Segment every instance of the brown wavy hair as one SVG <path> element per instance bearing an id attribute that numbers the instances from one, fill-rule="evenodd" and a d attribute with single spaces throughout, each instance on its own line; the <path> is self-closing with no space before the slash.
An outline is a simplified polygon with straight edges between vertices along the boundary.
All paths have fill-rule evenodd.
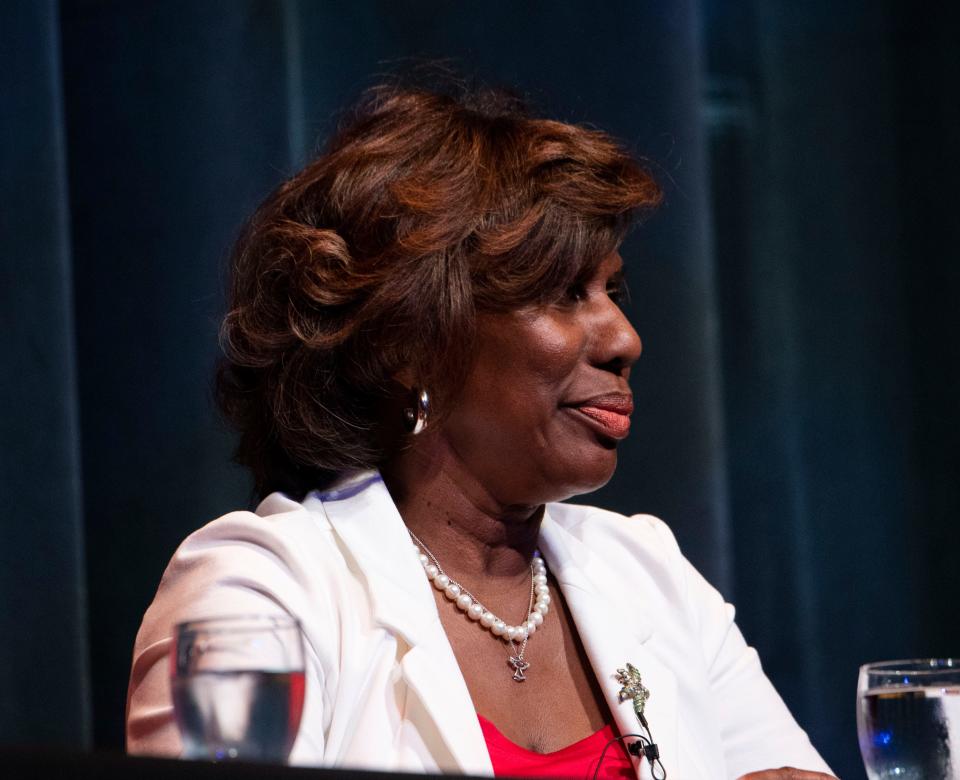
<path id="1" fill-rule="evenodd" d="M 619 245 L 635 215 L 658 204 L 662 193 L 650 174 L 610 137 L 597 130 L 531 116 L 516 96 L 496 89 L 445 91 L 383 85 L 368 92 L 316 159 L 279 186 L 253 214 L 236 246 L 221 342 L 225 355 L 217 371 L 217 402 L 241 435 L 234 459 L 252 471 L 259 496 L 278 489 L 299 496 L 346 470 L 378 466 L 404 439 L 384 435 L 384 408 L 403 390 L 395 380 L 400 371 L 431 391 L 432 423 L 453 403 L 470 364 L 477 312 L 509 310 L 556 301 Z"/>

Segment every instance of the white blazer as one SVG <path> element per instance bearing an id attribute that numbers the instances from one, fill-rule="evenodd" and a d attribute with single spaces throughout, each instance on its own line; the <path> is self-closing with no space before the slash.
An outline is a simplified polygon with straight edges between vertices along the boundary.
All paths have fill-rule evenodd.
<path id="1" fill-rule="evenodd" d="M 378 472 L 362 472 L 298 503 L 279 493 L 268 496 L 254 512 L 227 513 L 188 537 L 172 558 L 136 639 L 127 706 L 127 750 L 139 754 L 179 755 L 180 741 L 173 721 L 167 662 L 173 624 L 183 620 L 227 614 L 287 613 L 302 621 L 306 645 L 307 682 L 304 714 L 291 763 L 417 772 L 445 772 L 492 775 L 491 763 L 472 701 L 441 623 L 435 599 L 399 514 Z M 620 734 L 638 731 L 630 702 L 619 703 L 615 670 L 630 661 L 651 693 L 645 712 L 670 780 L 734 779 L 750 771 L 786 766 L 830 772 L 765 676 L 755 651 L 747 646 L 733 620 L 734 611 L 681 554 L 667 525 L 652 516 L 626 516 L 586 506 L 549 504 L 543 519 L 539 548 L 562 591 Z M 650 768 L 646 760 L 637 762 L 638 777 L 649 780 Z"/>

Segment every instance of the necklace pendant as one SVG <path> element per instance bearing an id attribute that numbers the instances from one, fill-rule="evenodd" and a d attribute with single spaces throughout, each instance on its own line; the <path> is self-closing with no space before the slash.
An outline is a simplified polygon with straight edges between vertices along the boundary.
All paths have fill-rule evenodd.
<path id="1" fill-rule="evenodd" d="M 513 681 L 522 682 L 526 680 L 524 672 L 530 667 L 530 663 L 524 660 L 521 655 L 509 657 L 509 663 L 515 670 L 513 677 Z"/>

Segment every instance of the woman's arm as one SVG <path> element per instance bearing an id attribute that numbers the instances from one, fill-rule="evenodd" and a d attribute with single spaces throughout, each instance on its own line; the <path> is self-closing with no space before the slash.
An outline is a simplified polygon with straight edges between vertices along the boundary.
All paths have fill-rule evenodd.
<path id="1" fill-rule="evenodd" d="M 734 609 L 681 554 L 668 527 L 658 520 L 658 528 L 676 550 L 680 561 L 690 618 L 699 637 L 717 710 L 717 716 L 726 760 L 727 776 L 732 780 L 745 777 L 751 780 L 786 780 L 800 769 L 769 769 L 775 767 L 798 767 L 809 774 L 796 774 L 799 779 L 831 777 L 830 770 L 797 723 L 763 671 L 756 651 L 748 646 L 734 620 Z"/>
<path id="2" fill-rule="evenodd" d="M 173 628 L 175 624 L 186 620 L 228 615 L 285 614 L 276 603 L 255 591 L 206 578 L 203 571 L 208 565 L 207 561 L 186 575 L 175 572 L 172 578 L 165 578 L 150 609 L 145 616 L 136 640 L 128 690 L 126 722 L 126 747 L 128 753 L 135 754 L 175 757 L 181 754 L 181 742 L 174 719 L 171 695 L 169 654 L 173 645 Z"/>
<path id="3" fill-rule="evenodd" d="M 169 659 L 174 625 L 185 620 L 244 614 L 289 615 L 298 619 L 328 612 L 323 601 L 309 596 L 297 541 L 301 536 L 295 526 L 301 521 L 292 514 L 263 517 L 247 512 L 236 512 L 216 520 L 189 537 L 174 554 L 151 605 L 145 615 L 136 640 L 127 698 L 126 729 L 127 752 L 134 754 L 179 756 L 182 744 L 174 721 L 169 678 Z M 323 753 L 322 713 L 323 709 L 323 672 L 317 649 L 307 642 L 305 648 L 307 691 L 301 730 L 291 760 L 319 763 Z M 307 517 L 303 522 L 316 523 Z"/>
<path id="4" fill-rule="evenodd" d="M 729 775 L 735 778 L 745 774 L 753 780 L 773 780 L 777 778 L 792 778 L 793 774 L 770 774 L 770 772 L 796 772 L 796 770 L 770 770 L 769 767 L 795 766 L 812 773 L 796 775 L 800 778 L 818 778 L 831 771 L 812 745 L 763 671 L 757 652 L 748 646 L 734 620 L 734 610 L 697 572 L 693 572 L 700 612 L 705 630 L 700 634 L 705 640 L 710 680 L 720 714 L 721 729 Z M 747 773 L 760 771 L 755 778 Z"/>

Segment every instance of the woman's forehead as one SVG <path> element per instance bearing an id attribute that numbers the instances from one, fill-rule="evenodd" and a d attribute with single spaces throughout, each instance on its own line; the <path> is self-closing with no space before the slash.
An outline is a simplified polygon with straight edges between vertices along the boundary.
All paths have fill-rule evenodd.
<path id="1" fill-rule="evenodd" d="M 619 275 L 623 271 L 624 265 L 624 261 L 618 250 L 614 250 L 592 263 L 585 263 L 581 269 L 578 276 L 581 281 L 588 278 L 602 277 Z"/>

